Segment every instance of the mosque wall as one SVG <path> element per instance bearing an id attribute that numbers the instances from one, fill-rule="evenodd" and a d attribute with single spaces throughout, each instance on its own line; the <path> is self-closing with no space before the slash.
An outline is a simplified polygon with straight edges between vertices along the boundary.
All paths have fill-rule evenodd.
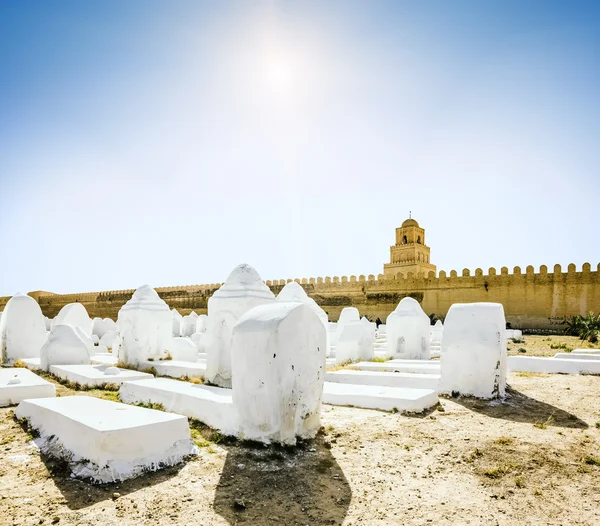
<path id="1" fill-rule="evenodd" d="M 469 270 L 445 272 L 441 270 L 437 276 L 434 272 L 392 276 L 376 275 L 345 276 L 276 280 L 265 282 L 276 295 L 288 281 L 298 281 L 310 296 L 328 313 L 330 320 L 335 321 L 344 307 L 351 306 L 357 307 L 361 314 L 384 321 L 403 297 L 409 296 L 418 300 L 427 314 L 445 315 L 453 303 L 494 302 L 503 304 L 507 320 L 514 328 L 549 329 L 562 330 L 566 318 L 577 314 L 584 315 L 591 311 L 600 313 L 600 264 L 594 271 L 587 262 L 578 272 L 574 264 L 569 265 L 565 273 L 558 264 L 550 271 L 543 265 L 536 274 L 530 265 L 523 272 L 519 266 L 510 271 L 503 266 L 498 273 L 493 267 L 485 274 L 478 268 L 472 276 Z M 46 316 L 54 317 L 64 305 L 74 302 L 83 303 L 91 317 L 108 317 L 116 319 L 119 308 L 133 295 L 134 289 L 94 293 L 58 295 L 42 292 L 32 293 Z M 157 292 L 169 305 L 184 314 L 194 311 L 199 314 L 206 314 L 208 300 L 219 284 L 156 288 Z M 0 298 L 1 311 L 9 298 Z"/>

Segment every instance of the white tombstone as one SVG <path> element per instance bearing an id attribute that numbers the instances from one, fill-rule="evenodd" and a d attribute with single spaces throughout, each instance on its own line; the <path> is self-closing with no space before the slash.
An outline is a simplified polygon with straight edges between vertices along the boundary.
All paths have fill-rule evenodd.
<path id="1" fill-rule="evenodd" d="M 62 324 L 68 324 L 79 328 L 89 336 L 92 334 L 92 322 L 84 306 L 80 303 L 72 303 L 64 306 L 55 318 L 55 325 Z"/>
<path id="2" fill-rule="evenodd" d="M 196 333 L 203 333 L 207 331 L 208 316 L 204 314 L 200 315 L 198 315 L 196 322 L 195 334 Z"/>
<path id="3" fill-rule="evenodd" d="M 241 316 L 253 307 L 274 302 L 275 296 L 252 267 L 246 264 L 241 264 L 233 270 L 226 281 L 211 297 L 208 301 L 208 322 L 206 344 L 207 361 L 205 378 L 209 382 L 222 387 L 230 387 L 232 370 L 231 357 L 231 342 L 233 328 Z"/>
<path id="4" fill-rule="evenodd" d="M 180 361 L 196 362 L 198 358 L 198 349 L 194 342 L 190 339 L 182 337 L 176 337 L 171 339 L 167 349 L 173 360 Z"/>
<path id="5" fill-rule="evenodd" d="M 326 333 L 324 324 L 307 304 L 278 302 L 256 307 L 242 316 L 233 331 L 232 351 L 233 383 L 233 402 L 240 419 L 240 437 L 270 443 L 295 444 L 298 437 L 303 438 L 314 437 L 320 427 L 320 410 L 325 374 L 325 356 Z"/>
<path id="6" fill-rule="evenodd" d="M 103 320 L 105 328 L 105 332 L 110 331 L 117 331 L 117 325 L 115 321 L 110 318 L 104 318 Z"/>
<path id="7" fill-rule="evenodd" d="M 44 318 L 39 305 L 35 300 L 26 294 L 18 293 L 9 300 L 4 308 L 3 314 L 0 320 L 0 352 L 3 363 L 10 364 L 18 359 L 39 358 L 41 348 L 45 342 L 47 337 Z"/>
<path id="8" fill-rule="evenodd" d="M 181 328 L 182 320 L 182 316 L 174 307 L 171 312 L 173 317 L 172 324 L 172 333 L 173 337 L 180 337 L 182 333 L 182 326 Z"/>
<path id="9" fill-rule="evenodd" d="M 443 334 L 443 326 L 442 321 L 438 319 L 434 325 L 430 327 L 430 343 L 432 347 L 434 346 L 438 347 L 441 345 Z"/>
<path id="10" fill-rule="evenodd" d="M 52 319 L 51 319 L 46 316 L 44 316 L 46 330 L 49 331 L 51 330 L 52 326 Z M 1 316 L 1 312 L 0 314 Z"/>
<path id="11" fill-rule="evenodd" d="M 67 324 L 56 324 L 50 333 L 46 342 L 41 349 L 40 358 L 40 365 L 43 370 L 49 371 L 51 365 L 77 365 L 90 364 L 90 354 L 86 343 L 78 332 L 75 327 Z"/>
<path id="12" fill-rule="evenodd" d="M 114 344 L 117 337 L 117 332 L 114 330 L 108 330 L 110 331 L 106 331 L 100 340 L 100 345 L 104 345 L 105 347 L 109 349 L 113 349 Z"/>
<path id="13" fill-rule="evenodd" d="M 326 353 L 328 357 L 330 353 L 329 336 L 328 326 L 329 322 L 327 313 L 311 298 L 306 293 L 303 287 L 298 282 L 290 282 L 285 285 L 277 296 L 276 301 L 281 302 L 298 302 L 308 305 L 320 319 L 326 329 L 326 335 L 327 339 L 326 344 Z"/>
<path id="14" fill-rule="evenodd" d="M 189 315 L 183 316 L 181 323 L 181 336 L 185 337 L 189 337 L 196 331 L 196 327 L 198 316 L 193 310 Z"/>
<path id="15" fill-rule="evenodd" d="M 386 319 L 387 339 L 387 345 L 386 356 L 404 359 L 430 359 L 429 341 L 430 319 L 424 312 L 417 300 L 406 296 L 400 302 L 396 309 Z"/>
<path id="16" fill-rule="evenodd" d="M 106 331 L 106 329 L 105 324 L 103 319 L 98 317 L 94 317 L 92 321 L 92 331 L 91 335 L 94 336 L 98 336 L 96 337 L 101 338 Z"/>
<path id="17" fill-rule="evenodd" d="M 456 304 L 452 305 L 445 319 L 444 334 L 442 342 L 440 393 L 469 395 L 481 398 L 490 398 L 503 397 L 505 393 L 506 381 L 507 355 L 504 309 L 500 303 L 473 303 L 471 304 Z"/>
<path id="18" fill-rule="evenodd" d="M 206 332 L 198 332 L 191 335 L 190 339 L 196 346 L 198 353 L 206 353 L 206 345 L 208 337 Z"/>
<path id="19" fill-rule="evenodd" d="M 74 328 L 76 332 L 85 344 L 87 349 L 90 356 L 96 352 L 97 347 L 95 347 L 92 337 L 88 336 L 80 327 L 76 326 Z M 59 324 L 55 324 L 53 328 L 58 325 Z"/>
<path id="20" fill-rule="evenodd" d="M 136 290 L 131 299 L 119 310 L 118 321 L 120 341 L 119 350 L 119 360 L 134 365 L 138 365 L 140 361 L 151 359 L 156 360 L 164 359 L 167 355 L 166 349 L 172 338 L 172 314 L 167 304 L 160 298 L 155 290 L 148 285 L 143 285 Z"/>
<path id="21" fill-rule="evenodd" d="M 342 326 L 337 339 L 336 356 L 335 354 L 336 364 L 341 364 L 361 360 L 369 360 L 373 358 L 374 354 L 375 328 L 365 317 L 362 320 L 345 322 Z"/>
<path id="22" fill-rule="evenodd" d="M 377 335 L 380 336 L 387 336 L 387 329 L 386 324 L 380 324 L 378 328 L 377 329 Z"/>
<path id="23" fill-rule="evenodd" d="M 330 352 L 328 355 L 328 357 L 331 353 L 331 349 L 337 345 L 338 327 L 337 322 L 328 322 L 327 330 L 328 334 L 328 338 L 329 342 Z"/>

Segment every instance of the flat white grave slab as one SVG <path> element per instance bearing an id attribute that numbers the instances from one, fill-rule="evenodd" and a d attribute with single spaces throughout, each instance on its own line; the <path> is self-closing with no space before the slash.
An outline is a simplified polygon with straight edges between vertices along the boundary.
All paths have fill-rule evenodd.
<path id="1" fill-rule="evenodd" d="M 340 370 L 333 372 L 327 372 L 325 376 L 325 381 L 330 382 L 361 385 L 372 385 L 386 387 L 399 387 L 423 389 L 431 389 L 437 391 L 440 379 L 440 374 L 427 374 L 405 373 L 374 371 L 350 370 Z"/>
<path id="2" fill-rule="evenodd" d="M 158 376 L 165 376 L 173 378 L 192 377 L 204 377 L 206 370 L 206 362 L 192 362 L 172 360 L 163 360 L 161 361 L 144 361 L 140 362 L 140 369 L 145 369 L 155 367 Z"/>
<path id="3" fill-rule="evenodd" d="M 67 460 L 74 476 L 103 483 L 119 481 L 135 477 L 148 470 L 155 470 L 181 462 L 184 457 L 197 451 L 191 439 L 187 417 L 128 405 L 86 396 L 70 396 L 22 401 L 15 411 L 17 418 L 26 418 L 31 426 L 39 431 L 40 436 L 35 442 L 45 454 Z"/>
<path id="4" fill-rule="evenodd" d="M 600 355 L 585 353 L 581 354 L 570 352 L 572 353 L 558 353 L 554 355 L 554 359 L 565 359 L 586 360 L 600 360 Z"/>
<path id="5" fill-rule="evenodd" d="M 26 365 L 27 369 L 34 371 L 39 370 L 41 367 L 41 360 L 38 356 L 38 358 L 30 358 L 22 359 L 21 361 Z"/>
<path id="6" fill-rule="evenodd" d="M 237 414 L 234 408 L 231 389 L 201 385 L 164 378 L 156 378 L 149 380 L 135 381 L 122 383 L 119 393 L 120 399 L 127 403 L 151 402 L 162 404 L 166 410 L 200 420 L 206 424 L 228 435 L 236 435 L 238 424 Z"/>
<path id="7" fill-rule="evenodd" d="M 56 392 L 55 385 L 45 380 L 29 370 L 24 368 L 0 368 L 0 407 L 5 407 L 11 405 L 16 405 L 25 399 L 46 398 L 55 397 Z"/>
<path id="8" fill-rule="evenodd" d="M 376 358 L 386 358 L 386 346 L 384 346 L 383 350 L 376 347 L 375 345 L 374 356 Z"/>
<path id="9" fill-rule="evenodd" d="M 600 349 L 575 349 L 571 352 L 573 353 L 580 354 L 593 354 L 600 355 Z"/>
<path id="10" fill-rule="evenodd" d="M 50 367 L 50 372 L 60 378 L 72 382 L 88 387 L 93 387 L 105 384 L 114 384 L 119 385 L 126 381 L 133 381 L 153 378 L 153 375 L 147 373 L 125 369 L 120 369 L 113 366 L 101 365 L 59 365 Z"/>
<path id="11" fill-rule="evenodd" d="M 325 382 L 323 396 L 323 403 L 334 405 L 351 406 L 355 407 L 388 411 L 398 410 L 400 412 L 421 412 L 437 404 L 439 400 L 436 391 L 429 389 L 416 389 L 392 387 Z"/>
<path id="12" fill-rule="evenodd" d="M 114 354 L 106 352 L 107 353 L 98 353 L 91 355 L 90 360 L 92 364 L 115 365 L 118 361 L 118 357 Z"/>
<path id="13" fill-rule="evenodd" d="M 562 373 L 563 374 L 600 374 L 600 360 L 576 359 L 567 359 L 532 357 L 508 356 L 508 370 L 514 372 Z"/>
<path id="14" fill-rule="evenodd" d="M 411 373 L 424 374 L 440 374 L 440 365 L 439 361 L 420 360 L 405 360 L 401 361 L 393 360 L 386 362 L 360 362 L 355 364 L 351 364 L 349 368 L 356 370 L 370 371 Z"/>

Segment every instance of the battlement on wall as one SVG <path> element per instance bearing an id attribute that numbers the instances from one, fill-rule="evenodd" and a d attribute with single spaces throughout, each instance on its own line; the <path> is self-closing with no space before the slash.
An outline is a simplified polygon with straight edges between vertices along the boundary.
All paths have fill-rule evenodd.
<path id="1" fill-rule="evenodd" d="M 274 287 L 282 286 L 293 281 L 302 285 L 336 285 L 341 286 L 347 284 L 366 283 L 373 284 L 381 282 L 388 286 L 397 282 L 401 283 L 420 280 L 430 285 L 436 282 L 444 282 L 450 279 L 473 278 L 485 278 L 496 279 L 506 277 L 529 277 L 535 279 L 562 278 L 565 276 L 569 278 L 592 276 L 596 277 L 600 271 L 600 262 L 593 272 L 590 263 L 584 263 L 579 272 L 575 264 L 569 264 L 565 273 L 560 264 L 553 265 L 553 270 L 549 273 L 547 265 L 541 265 L 537 273 L 532 265 L 526 267 L 525 272 L 518 266 L 514 267 L 511 273 L 507 267 L 501 267 L 499 273 L 495 267 L 489 268 L 486 275 L 480 267 L 472 275 L 470 270 L 466 268 L 459 272 L 455 270 L 449 272 L 439 271 L 438 275 L 433 271 L 426 273 L 420 272 L 416 275 L 410 271 L 406 274 L 399 272 L 395 276 L 380 274 L 376 276 L 372 274 L 368 275 L 335 276 L 271 280 L 266 281 L 267 286 Z"/>

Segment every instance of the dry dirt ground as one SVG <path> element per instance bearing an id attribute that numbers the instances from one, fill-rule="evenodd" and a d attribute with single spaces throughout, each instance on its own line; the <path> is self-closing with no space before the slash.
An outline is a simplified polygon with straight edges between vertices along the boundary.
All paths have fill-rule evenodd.
<path id="1" fill-rule="evenodd" d="M 515 342 L 511 340 L 508 341 L 508 354 L 510 355 L 551 357 L 558 353 L 562 353 L 569 352 L 575 349 L 585 349 L 589 348 L 600 349 L 600 343 L 593 344 L 587 341 L 582 340 L 577 337 L 573 336 L 551 335 L 553 336 L 531 336 L 527 335 L 522 338 L 522 341 Z"/>
<path id="2" fill-rule="evenodd" d="M 250 525 L 368 525 L 600 525 L 600 376 L 509 374 L 510 393 L 504 403 L 461 399 L 442 399 L 441 406 L 425 415 L 411 416 L 350 408 L 323 406 L 322 431 L 318 438 L 295 449 L 269 448 L 229 441 L 207 428 L 194 423 L 192 431 L 201 453 L 186 463 L 119 484 L 101 486 L 70 479 L 64 465 L 40 456 L 29 433 L 12 417 L 12 408 L 0 409 L 0 525 L 58 524 L 63 525 Z M 116 393 L 95 390 L 87 394 L 115 399 Z M 59 396 L 86 394 L 58 386 Z"/>

